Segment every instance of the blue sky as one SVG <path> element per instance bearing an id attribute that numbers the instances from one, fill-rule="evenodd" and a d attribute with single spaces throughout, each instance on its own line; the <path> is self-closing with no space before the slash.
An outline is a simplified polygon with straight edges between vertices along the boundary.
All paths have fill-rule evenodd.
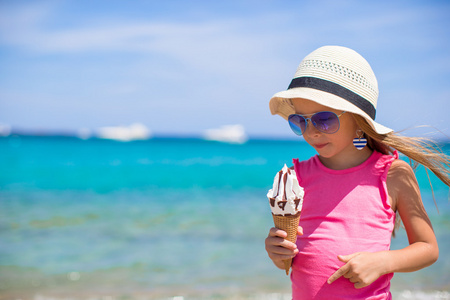
<path id="1" fill-rule="evenodd" d="M 39 131 L 75 131 L 80 128 L 127 125 L 137 122 L 144 124 L 155 134 L 186 135 L 201 134 L 205 129 L 240 123 L 251 136 L 292 136 L 286 122 L 279 117 L 270 116 L 267 102 L 274 93 L 286 89 L 302 58 L 322 45 L 339 45 L 353 48 L 367 59 L 377 75 L 380 91 L 377 115 L 377 121 L 398 131 L 420 125 L 432 125 L 450 136 L 450 1 L 319 1 L 90 1 L 80 0 L 58 1 L 0 1 L 0 124 L 9 124 L 15 129 Z M 406 135 L 424 135 L 436 129 L 407 130 Z"/>

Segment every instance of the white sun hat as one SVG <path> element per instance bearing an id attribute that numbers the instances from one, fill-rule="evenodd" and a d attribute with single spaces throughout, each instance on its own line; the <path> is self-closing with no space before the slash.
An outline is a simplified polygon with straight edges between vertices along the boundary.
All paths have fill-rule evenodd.
<path id="1" fill-rule="evenodd" d="M 368 62 L 359 54 L 353 50 L 345 47 L 337 46 L 323 46 L 306 56 L 300 64 L 287 90 L 275 94 L 270 100 L 269 104 L 272 115 L 278 114 L 287 120 L 290 114 L 295 114 L 295 110 L 290 99 L 299 98 L 310 100 L 322 105 L 335 109 L 350 112 L 364 117 L 374 130 L 380 134 L 386 134 L 393 131 L 393 130 L 375 122 L 375 118 L 378 95 L 378 85 L 375 75 Z"/>

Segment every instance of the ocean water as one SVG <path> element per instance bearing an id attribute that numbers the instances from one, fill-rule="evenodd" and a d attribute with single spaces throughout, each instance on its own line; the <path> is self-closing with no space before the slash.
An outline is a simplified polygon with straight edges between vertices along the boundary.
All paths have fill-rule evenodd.
<path id="1" fill-rule="evenodd" d="M 289 299 L 290 281 L 283 271 L 276 269 L 268 258 L 264 248 L 264 240 L 273 222 L 265 195 L 276 172 L 293 158 L 305 159 L 314 154 L 314 150 L 302 141 L 253 140 L 241 145 L 190 139 L 157 138 L 150 140 L 125 143 L 98 139 L 83 140 L 69 137 L 44 137 L 11 136 L 0 138 L 0 299 L 285 299 Z M 418 169 L 417 175 L 424 203 L 432 221 L 440 247 L 440 257 L 437 263 L 418 272 L 395 275 L 391 285 L 395 299 L 450 299 L 450 218 L 449 189 L 432 175 L 431 179 L 439 212 L 435 206 L 427 176 L 423 169 Z M 403 229 L 391 243 L 394 250 L 407 245 L 407 239 Z M 442 144 L 444 151 L 450 154 L 450 144 Z"/>

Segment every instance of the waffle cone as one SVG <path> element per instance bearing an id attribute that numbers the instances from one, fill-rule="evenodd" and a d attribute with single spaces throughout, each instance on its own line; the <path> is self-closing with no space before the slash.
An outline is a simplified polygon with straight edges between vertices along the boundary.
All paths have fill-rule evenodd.
<path id="1" fill-rule="evenodd" d="M 286 232 L 287 234 L 286 240 L 290 241 L 294 243 L 296 242 L 299 223 L 300 217 L 300 213 L 294 215 L 280 216 L 282 215 L 274 215 L 272 214 L 274 222 L 276 228 L 280 229 Z M 291 269 L 292 259 L 287 259 L 289 260 L 284 260 L 286 275 L 289 275 L 290 267 Z"/>

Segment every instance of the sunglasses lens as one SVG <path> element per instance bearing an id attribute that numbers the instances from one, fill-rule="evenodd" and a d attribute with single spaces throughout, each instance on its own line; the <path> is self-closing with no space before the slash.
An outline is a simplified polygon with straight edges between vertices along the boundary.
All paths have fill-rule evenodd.
<path id="1" fill-rule="evenodd" d="M 306 119 L 303 117 L 299 115 L 293 115 L 290 115 L 288 119 L 289 124 L 294 133 L 298 135 L 302 135 L 306 127 Z"/>
<path id="2" fill-rule="evenodd" d="M 338 131 L 340 126 L 339 119 L 337 115 L 335 113 L 331 112 L 320 112 L 315 114 L 311 117 L 311 121 L 313 124 L 319 131 L 330 134 Z"/>

